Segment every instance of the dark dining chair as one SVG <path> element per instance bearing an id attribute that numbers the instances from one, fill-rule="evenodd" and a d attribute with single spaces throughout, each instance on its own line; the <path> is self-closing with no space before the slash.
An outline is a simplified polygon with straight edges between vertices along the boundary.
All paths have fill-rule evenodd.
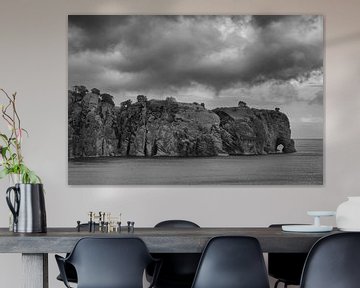
<path id="1" fill-rule="evenodd" d="M 77 283 L 77 274 L 75 269 L 73 265 L 67 262 L 64 262 L 64 274 L 66 275 L 67 281 L 73 283 Z M 59 275 L 55 278 L 58 280 L 64 282 L 63 278 L 61 274 L 57 274 Z M 67 257 L 69 254 L 66 255 L 66 256 Z"/>
<path id="2" fill-rule="evenodd" d="M 143 274 L 146 267 L 150 264 L 157 261 L 150 255 L 144 242 L 138 238 L 109 238 L 103 237 L 101 238 L 83 238 L 78 241 L 73 250 L 68 257 L 64 258 L 58 255 L 55 256 L 60 272 L 61 276 L 66 287 L 70 287 L 65 270 L 65 263 L 69 263 L 74 266 L 77 274 L 77 288 L 91 288 L 95 287 L 108 288 L 143 288 Z M 154 274 L 154 281 L 159 270 L 160 264 L 156 266 Z M 153 283 L 149 286 L 153 288 Z"/>
<path id="3" fill-rule="evenodd" d="M 300 281 L 302 272 L 307 255 L 307 253 L 268 253 L 268 274 L 277 280 L 274 285 L 274 288 L 277 288 L 280 283 L 283 283 L 284 287 L 285 288 L 289 285 L 300 285 Z M 281 228 L 282 225 L 289 225 L 287 224 L 273 224 L 268 227 L 273 228 Z"/>
<path id="4" fill-rule="evenodd" d="M 329 235 L 322 238 L 316 242 L 310 251 L 306 261 L 301 281 L 300 288 L 356 288 L 360 287 L 360 232 L 348 232 Z"/>
<path id="5" fill-rule="evenodd" d="M 161 269 L 154 287 L 159 288 L 190 288 L 192 284 L 196 271 L 201 255 L 200 253 L 156 253 L 158 254 L 151 254 L 158 259 L 161 259 L 162 263 Z M 196 229 L 201 227 L 195 223 L 187 220 L 166 220 L 155 225 L 155 229 L 171 228 L 169 229 L 184 228 L 192 228 Z M 148 280 L 152 279 L 154 267 L 151 265 L 147 270 L 147 278 Z"/>
<path id="6" fill-rule="evenodd" d="M 74 266 L 69 263 L 65 262 L 64 265 L 65 274 L 67 278 L 67 281 L 73 283 L 77 283 L 77 274 L 75 269 Z M 80 224 L 80 229 L 89 229 L 89 224 L 87 223 L 84 223 Z M 63 279 L 60 273 L 56 278 L 58 280 L 63 282 Z M 99 224 L 97 223 L 95 223 L 95 229 L 97 229 L 99 228 Z M 66 256 L 67 258 L 69 255 L 69 253 L 67 253 Z"/>
<path id="7" fill-rule="evenodd" d="M 219 236 L 211 239 L 204 250 L 195 277 L 192 288 L 269 288 L 267 273 L 261 248 L 257 239 L 252 237 L 244 236 Z"/>

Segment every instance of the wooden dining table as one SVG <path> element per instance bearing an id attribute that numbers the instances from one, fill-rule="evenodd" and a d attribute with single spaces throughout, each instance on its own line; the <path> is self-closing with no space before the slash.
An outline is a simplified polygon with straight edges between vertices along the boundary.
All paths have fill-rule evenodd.
<path id="1" fill-rule="evenodd" d="M 86 229 L 78 232 L 76 228 L 48 228 L 47 233 L 32 233 L 25 234 L 9 232 L 7 228 L 0 228 L 0 253 L 22 253 L 23 288 L 48 288 L 48 253 L 66 253 L 71 251 L 77 241 L 84 237 L 139 237 L 144 241 L 151 253 L 201 253 L 209 239 L 216 236 L 231 235 L 251 236 L 257 238 L 264 253 L 273 252 L 285 253 L 290 252 L 297 253 L 308 252 L 317 240 L 329 234 L 338 233 L 337 230 L 325 233 L 305 233 L 283 232 L 280 227 L 269 228 L 261 227 L 234 227 L 212 228 L 137 228 L 130 232 L 125 226 L 120 232 L 115 232 L 107 233 L 98 231 L 94 232 L 90 232 Z"/>

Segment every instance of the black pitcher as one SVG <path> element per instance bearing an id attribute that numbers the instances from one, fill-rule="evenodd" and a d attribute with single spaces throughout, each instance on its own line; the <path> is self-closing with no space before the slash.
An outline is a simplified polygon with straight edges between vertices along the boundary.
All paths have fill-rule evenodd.
<path id="1" fill-rule="evenodd" d="M 14 220 L 13 223 L 13 232 L 32 233 L 47 232 L 46 215 L 44 193 L 42 184 L 15 184 L 15 186 L 8 188 L 6 192 L 6 200 L 9 207 L 13 215 Z M 13 203 L 11 200 L 11 196 L 12 192 L 14 193 L 13 198 Z"/>

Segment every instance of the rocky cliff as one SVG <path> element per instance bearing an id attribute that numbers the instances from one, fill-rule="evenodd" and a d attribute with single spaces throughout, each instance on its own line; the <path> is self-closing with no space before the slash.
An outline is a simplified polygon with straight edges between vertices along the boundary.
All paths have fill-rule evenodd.
<path id="1" fill-rule="evenodd" d="M 147 100 L 146 97 L 140 95 L 136 103 L 121 106 L 118 117 L 119 141 L 119 154 L 126 156 L 213 156 L 222 151 L 222 146 L 219 127 L 220 121 L 219 117 L 214 113 L 197 104 L 178 103 L 174 99 L 170 98 L 164 101 L 160 100 Z"/>
<path id="2" fill-rule="evenodd" d="M 229 155 L 251 155 L 273 153 L 279 152 L 278 147 L 282 146 L 282 153 L 288 153 L 296 152 L 294 142 L 291 138 L 290 124 L 288 118 L 285 114 L 280 112 L 278 108 L 275 110 L 269 110 L 249 108 L 244 102 L 240 101 L 237 107 L 231 107 L 217 108 L 212 111 L 220 117 L 220 130 L 223 148 Z"/>
<path id="3" fill-rule="evenodd" d="M 71 158 L 98 156 L 116 156 L 118 148 L 118 132 L 117 123 L 118 109 L 112 101 L 105 97 L 107 94 L 100 95 L 94 88 L 92 92 L 69 91 L 68 108 L 68 157 Z"/>
<path id="4" fill-rule="evenodd" d="M 286 115 L 278 111 L 272 110 L 260 110 L 247 107 L 245 103 L 240 102 L 238 107 L 229 107 L 207 110 L 203 104 L 191 103 L 181 103 L 170 97 L 165 100 L 149 100 L 143 95 L 137 96 L 137 102 L 133 103 L 129 100 L 121 103 L 120 107 L 115 106 L 110 94 L 100 94 L 99 89 L 92 89 L 90 93 L 84 86 L 76 86 L 73 91 L 69 91 L 69 127 L 68 140 L 69 158 L 109 156 L 145 156 L 149 157 L 162 156 L 186 156 L 190 157 L 201 156 L 234 155 L 251 155 L 272 153 L 276 152 L 278 147 L 282 143 L 284 153 L 295 152 L 294 142 L 291 138 L 289 121 Z"/>

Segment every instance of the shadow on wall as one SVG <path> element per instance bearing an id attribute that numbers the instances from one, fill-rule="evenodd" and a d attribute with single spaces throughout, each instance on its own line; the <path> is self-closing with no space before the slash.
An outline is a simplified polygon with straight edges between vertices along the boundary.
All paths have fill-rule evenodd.
<path id="1" fill-rule="evenodd" d="M 335 38 L 331 39 L 326 42 L 326 46 L 334 46 L 344 44 L 349 42 L 353 42 L 360 41 L 360 32 L 356 32 L 351 34 L 345 35 Z"/>

